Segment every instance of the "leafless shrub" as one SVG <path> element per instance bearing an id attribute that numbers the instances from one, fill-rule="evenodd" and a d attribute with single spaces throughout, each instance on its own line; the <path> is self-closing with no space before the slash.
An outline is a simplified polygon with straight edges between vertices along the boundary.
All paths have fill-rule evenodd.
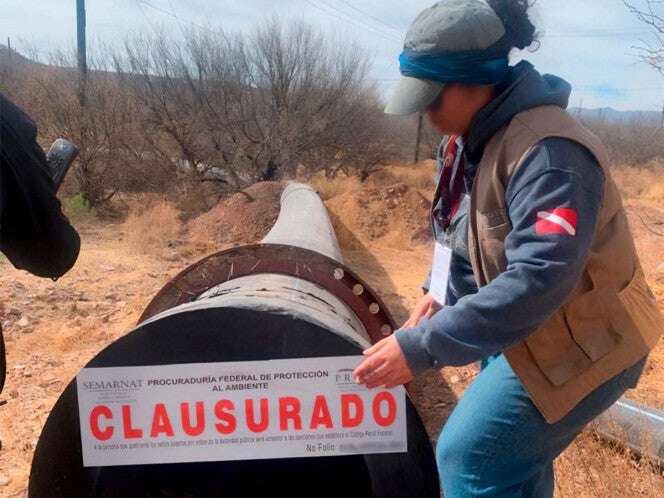
<path id="1" fill-rule="evenodd" d="M 94 206 L 103 203 L 118 190 L 177 193 L 178 199 L 203 210 L 216 203 L 221 195 L 241 190 L 259 181 L 312 175 L 321 170 L 330 178 L 342 171 L 364 180 L 392 158 L 400 144 L 389 135 L 389 122 L 384 118 L 376 89 L 367 80 L 369 61 L 358 47 L 326 38 L 304 23 L 283 24 L 275 19 L 265 22 L 249 34 L 231 34 L 210 30 L 190 30 L 178 42 L 165 34 L 146 35 L 128 39 L 120 50 L 94 52 L 87 77 L 79 81 L 74 54 L 54 53 L 49 65 L 34 66 L 34 72 L 22 82 L 29 87 L 28 111 L 38 120 L 45 139 L 63 135 L 81 146 L 74 187 Z"/>
<path id="2" fill-rule="evenodd" d="M 585 121 L 584 124 L 590 128 L 603 142 L 609 150 L 609 154 L 612 164 L 621 164 L 642 165 L 655 160 L 664 158 L 664 129 L 655 125 L 636 122 L 628 122 L 624 123 L 603 121 Z"/>

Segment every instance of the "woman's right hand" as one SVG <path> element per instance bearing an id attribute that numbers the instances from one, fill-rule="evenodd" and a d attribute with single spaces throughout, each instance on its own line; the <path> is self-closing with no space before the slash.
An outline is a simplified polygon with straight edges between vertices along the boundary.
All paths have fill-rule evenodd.
<path id="1" fill-rule="evenodd" d="M 403 324 L 402 328 L 406 329 L 415 327 L 422 317 L 430 318 L 443 307 L 432 297 L 431 293 L 427 293 L 417 303 L 406 322 Z"/>

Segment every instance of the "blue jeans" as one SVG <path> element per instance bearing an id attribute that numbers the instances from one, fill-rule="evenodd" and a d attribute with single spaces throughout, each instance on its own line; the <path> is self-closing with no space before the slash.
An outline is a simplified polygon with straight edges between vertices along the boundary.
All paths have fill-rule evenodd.
<path id="1" fill-rule="evenodd" d="M 587 396 L 567 415 L 557 423 L 548 424 L 534 405 L 503 354 L 484 360 L 482 371 L 466 391 L 443 428 L 437 447 L 437 460 L 444 498 L 488 497 L 493 498 L 553 498 L 554 486 L 553 460 L 571 443 L 587 424 L 617 401 L 627 389 L 635 387 L 645 365 L 645 359 L 605 383 Z"/>

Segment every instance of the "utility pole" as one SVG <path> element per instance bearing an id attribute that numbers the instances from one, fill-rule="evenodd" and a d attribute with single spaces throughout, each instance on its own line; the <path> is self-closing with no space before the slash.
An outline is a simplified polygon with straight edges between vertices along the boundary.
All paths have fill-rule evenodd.
<path id="1" fill-rule="evenodd" d="M 86 23 L 85 0 L 76 0 L 77 14 L 77 48 L 79 77 L 79 99 L 81 106 L 85 106 L 85 84 L 87 72 L 86 34 Z"/>
<path id="2" fill-rule="evenodd" d="M 414 162 L 416 165 L 419 161 L 420 144 L 421 140 L 421 136 L 423 121 L 423 115 L 421 112 L 418 116 L 417 134 L 416 139 L 414 154 Z"/>
<path id="3" fill-rule="evenodd" d="M 663 128 L 664 128 L 664 107 L 663 105 L 662 112 L 661 123 L 660 127 Z"/>
<path id="4" fill-rule="evenodd" d="M 3 67 L 0 76 L 1 81 L 3 88 L 6 83 L 8 76 L 8 74 L 11 70 L 11 46 L 10 37 L 7 37 L 7 58 L 6 63 Z"/>
<path id="5" fill-rule="evenodd" d="M 77 37 L 78 59 L 78 66 L 80 74 L 83 76 L 87 73 L 86 38 L 86 23 L 85 0 L 77 0 Z"/>
<path id="6" fill-rule="evenodd" d="M 7 91 L 4 88 L 8 83 L 12 73 L 12 59 L 11 40 L 9 36 L 7 38 L 7 57 L 4 65 L 2 69 L 1 79 L 2 87 L 3 85 L 3 91 Z"/>

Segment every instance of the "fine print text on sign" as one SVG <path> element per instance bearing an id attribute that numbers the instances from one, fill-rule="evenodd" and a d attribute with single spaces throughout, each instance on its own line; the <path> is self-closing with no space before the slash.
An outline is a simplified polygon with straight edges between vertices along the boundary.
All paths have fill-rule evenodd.
<path id="1" fill-rule="evenodd" d="M 405 393 L 403 388 L 369 390 L 355 383 L 351 372 L 362 360 L 362 356 L 225 363 L 210 363 L 136 367 L 84 368 L 77 377 L 81 438 L 84 466 L 102 466 L 324 456 L 407 452 Z"/>

